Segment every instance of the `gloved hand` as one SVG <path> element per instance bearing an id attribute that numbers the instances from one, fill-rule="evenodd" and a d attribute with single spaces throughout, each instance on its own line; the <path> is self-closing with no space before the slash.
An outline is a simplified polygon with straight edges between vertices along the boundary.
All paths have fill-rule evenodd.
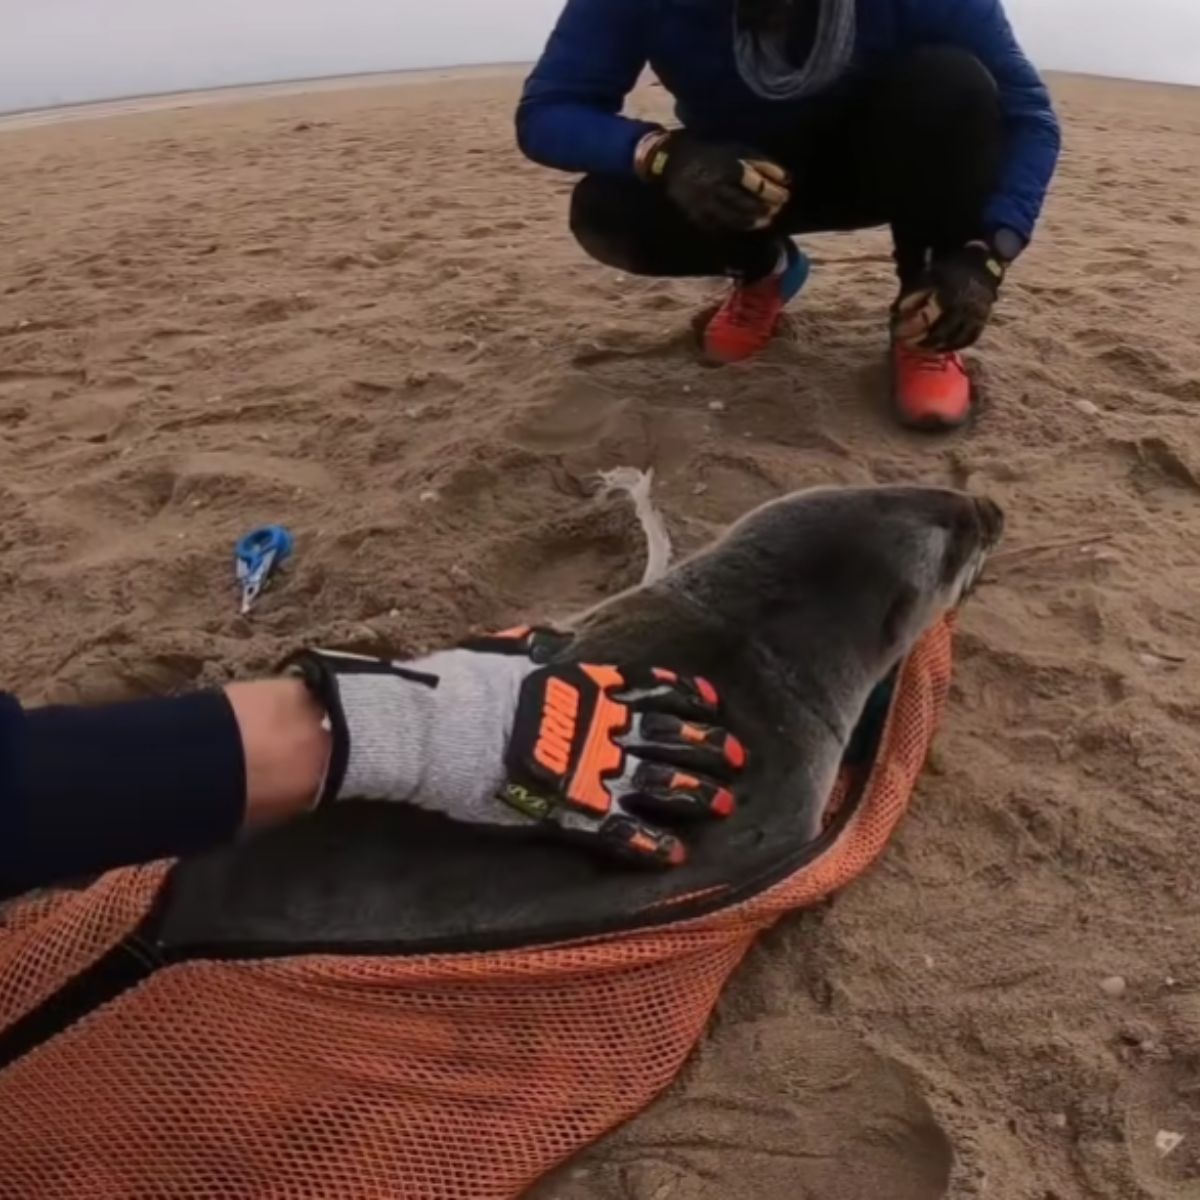
<path id="1" fill-rule="evenodd" d="M 559 634 L 522 631 L 404 664 L 343 654 L 309 651 L 296 656 L 286 667 L 304 678 L 327 712 L 334 746 L 321 804 L 346 798 L 412 803 L 464 822 L 497 826 L 543 826 L 626 860 L 661 866 L 677 865 L 687 857 L 682 842 L 652 821 L 729 816 L 736 802 L 726 784 L 746 762 L 742 744 L 718 725 L 719 701 L 710 684 L 664 671 L 637 673 L 614 667 L 576 664 L 537 665 L 564 642 Z"/>
<path id="2" fill-rule="evenodd" d="M 979 340 L 989 319 L 1005 274 L 1005 264 L 986 243 L 974 242 L 933 262 L 921 287 L 899 300 L 894 313 L 894 332 L 898 341 L 934 352 L 950 352 L 967 348 Z"/>
<path id="3" fill-rule="evenodd" d="M 641 158 L 640 172 L 648 182 L 661 186 L 667 195 L 696 226 L 709 232 L 744 232 L 768 227 L 790 199 L 788 171 L 752 149 L 730 143 L 706 142 L 683 129 L 654 135 Z"/>

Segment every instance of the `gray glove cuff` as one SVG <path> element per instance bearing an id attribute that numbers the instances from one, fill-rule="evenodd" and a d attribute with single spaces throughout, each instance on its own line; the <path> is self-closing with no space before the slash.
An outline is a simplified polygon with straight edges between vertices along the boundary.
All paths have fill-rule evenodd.
<path id="1" fill-rule="evenodd" d="M 522 682 L 536 668 L 526 657 L 451 650 L 403 664 L 336 654 L 317 653 L 299 656 L 297 666 L 326 706 L 334 736 L 334 759 L 325 800 L 358 799 L 409 803 L 440 812 L 456 820 L 492 824 L 521 823 L 522 817 L 494 800 L 505 779 L 505 755 L 516 714 Z"/>

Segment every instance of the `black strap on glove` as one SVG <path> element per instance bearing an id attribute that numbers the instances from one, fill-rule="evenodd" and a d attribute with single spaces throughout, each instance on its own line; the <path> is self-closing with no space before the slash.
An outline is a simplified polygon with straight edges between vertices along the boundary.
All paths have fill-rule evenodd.
<path id="1" fill-rule="evenodd" d="M 666 194 L 696 226 L 711 233 L 745 232 L 767 228 L 790 198 L 788 171 L 751 148 L 729 143 L 705 141 L 683 129 L 657 135 L 648 148 L 639 171 L 648 182 L 662 186 Z"/>
<path id="2" fill-rule="evenodd" d="M 524 682 L 506 758 L 508 778 L 498 798 L 528 819 L 554 827 L 570 839 L 595 845 L 621 860 L 652 866 L 675 866 L 686 860 L 684 843 L 653 822 L 728 817 L 736 808 L 729 783 L 746 764 L 746 750 L 720 723 L 720 701 L 709 682 L 658 669 L 637 672 L 610 666 L 567 663 L 539 667 Z M 570 640 L 554 631 L 521 629 L 468 644 L 472 650 L 523 654 L 543 663 Z"/>
<path id="3" fill-rule="evenodd" d="M 1006 272 L 1006 265 L 990 246 L 982 242 L 972 242 L 958 251 L 934 260 L 918 288 L 899 300 L 894 311 L 894 332 L 898 340 L 930 352 L 945 353 L 965 349 L 978 341 L 987 325 Z"/>

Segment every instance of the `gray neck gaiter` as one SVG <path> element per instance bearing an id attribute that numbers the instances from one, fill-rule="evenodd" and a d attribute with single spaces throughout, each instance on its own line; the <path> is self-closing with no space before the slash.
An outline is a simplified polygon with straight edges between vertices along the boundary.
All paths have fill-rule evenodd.
<path id="1" fill-rule="evenodd" d="M 761 98 L 773 101 L 795 100 L 817 93 L 835 82 L 847 68 L 854 53 L 856 34 L 856 0 L 805 0 L 821 5 L 814 44 L 805 63 L 798 68 L 787 59 L 786 32 L 778 27 L 745 29 L 739 19 L 739 4 L 734 5 L 734 34 L 736 58 L 741 78 Z"/>

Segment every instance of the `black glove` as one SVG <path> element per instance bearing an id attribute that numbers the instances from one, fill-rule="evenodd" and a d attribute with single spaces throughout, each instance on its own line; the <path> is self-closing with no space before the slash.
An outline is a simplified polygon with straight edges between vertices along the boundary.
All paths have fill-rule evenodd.
<path id="1" fill-rule="evenodd" d="M 662 187 L 667 195 L 696 226 L 708 232 L 746 232 L 767 227 L 790 198 L 788 172 L 753 149 L 731 143 L 707 142 L 683 130 L 662 134 L 646 158 L 644 178 Z"/>
<path id="2" fill-rule="evenodd" d="M 894 313 L 894 330 L 897 340 L 932 352 L 950 352 L 967 348 L 979 340 L 990 318 L 1007 268 L 998 255 L 985 243 L 972 243 L 957 251 L 935 260 L 917 289 L 899 298 Z"/>

